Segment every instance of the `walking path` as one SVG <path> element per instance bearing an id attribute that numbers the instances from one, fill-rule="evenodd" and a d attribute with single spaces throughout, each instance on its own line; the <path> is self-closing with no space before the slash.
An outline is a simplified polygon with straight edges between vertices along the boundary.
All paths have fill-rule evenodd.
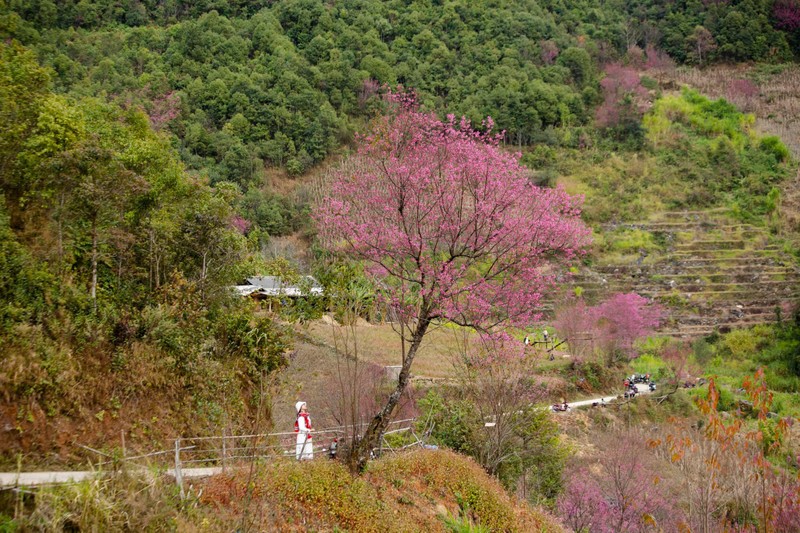
<path id="1" fill-rule="evenodd" d="M 568 405 L 572 408 L 591 406 L 595 403 L 607 403 L 618 400 L 618 396 L 608 396 L 604 397 L 578 401 L 572 403 L 568 402 Z M 634 385 L 637 389 L 637 394 L 650 394 L 651 392 L 647 383 L 638 383 Z"/>
<path id="2" fill-rule="evenodd" d="M 22 472 L 0 473 L 0 487 L 27 487 L 74 482 L 78 482 L 93 478 L 98 475 L 98 471 L 53 471 L 49 472 Z M 208 468 L 182 468 L 181 471 L 182 478 L 191 478 L 206 477 L 223 472 L 221 467 L 210 467 Z M 167 475 L 174 477 L 175 475 L 174 469 L 169 469 L 164 472 Z"/>

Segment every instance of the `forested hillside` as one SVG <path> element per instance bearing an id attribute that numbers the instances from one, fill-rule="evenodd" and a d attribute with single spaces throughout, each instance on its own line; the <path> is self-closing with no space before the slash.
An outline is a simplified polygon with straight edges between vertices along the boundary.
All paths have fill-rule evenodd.
<path id="1" fill-rule="evenodd" d="M 273 415 L 274 401 L 291 405 L 313 385 L 315 408 L 349 399 L 319 418 L 331 424 L 366 419 L 387 394 L 383 365 L 397 365 L 388 337 L 405 347 L 382 321 L 419 326 L 440 328 L 423 357 L 435 358 L 435 375 L 417 389 L 405 367 L 402 409 L 419 409 L 440 426 L 421 430 L 434 442 L 471 456 L 509 491 L 569 518 L 588 505 L 592 531 L 604 531 L 612 521 L 664 528 L 703 523 L 736 528 L 792 522 L 800 505 L 795 458 L 773 471 L 769 465 L 797 455 L 792 426 L 800 377 L 800 313 L 796 312 L 800 222 L 800 181 L 783 129 L 761 127 L 795 105 L 770 105 L 795 91 L 800 47 L 800 0 L 601 0 L 4 0 L 0 10 L 0 471 L 21 465 L 75 467 L 94 455 L 83 444 L 110 456 L 157 449 L 174 437 L 267 432 L 292 410 Z M 515 191 L 536 192 L 516 214 L 538 236 L 537 202 L 551 209 L 557 196 L 585 235 L 566 250 L 570 268 L 543 244 L 534 247 L 543 263 L 521 262 L 542 290 L 526 282 L 525 319 L 501 331 L 500 321 L 486 321 L 503 339 L 454 371 L 444 355 L 481 330 L 475 323 L 432 312 L 427 299 L 442 288 L 409 276 L 375 281 L 374 272 L 330 244 L 364 238 L 364 253 L 388 270 L 370 238 L 385 237 L 384 211 L 397 197 L 358 195 L 375 184 L 373 164 L 406 138 L 394 129 L 400 103 L 426 119 L 414 141 L 434 148 L 424 158 L 412 152 L 407 161 L 432 163 L 419 177 L 422 214 L 444 131 L 470 148 L 452 158 L 466 168 L 449 173 L 480 176 L 500 161 L 513 171 Z M 766 515 L 768 506 L 747 501 L 748 487 L 715 495 L 719 508 L 698 510 L 692 493 L 672 507 L 680 488 L 675 457 L 700 457 L 682 436 L 684 430 L 734 464 L 733 453 L 748 454 L 755 478 L 767 472 L 791 494 L 777 507 L 790 518 Z M 610 450 L 625 438 L 663 462 L 636 472 L 639 486 L 662 477 L 661 499 L 630 514 L 609 500 L 610 485 L 598 466 L 588 475 L 567 459 L 577 451 L 598 464 L 640 457 L 639 452 L 607 457 L 592 442 L 602 433 Z M 569 396 L 611 392 L 632 368 L 657 375 L 672 389 L 644 409 L 626 401 L 615 412 L 595 410 L 560 432 L 540 404 Z M 468 528 L 482 520 L 462 483 L 446 494 L 443 518 L 431 517 L 436 501 L 407 496 L 400 478 L 374 479 L 379 493 L 426 516 L 409 518 Z M 225 492 L 234 490 L 266 509 L 281 492 L 253 496 L 260 488 L 233 475 L 211 481 L 202 512 L 186 523 L 217 519 L 227 527 L 248 517 Z M 253 302 L 231 289 L 251 275 L 279 275 L 294 282 L 309 272 L 325 287 L 323 296 Z M 336 215 L 342 198 L 327 195 L 333 176 L 347 184 L 358 175 L 365 181 L 351 189 L 355 228 L 371 207 L 379 214 L 368 230 L 321 239 L 314 224 L 334 225 L 313 202 L 325 197 Z M 492 251 L 454 256 L 420 279 L 458 271 L 453 298 L 477 301 L 476 273 L 499 262 Z M 347 514 L 338 500 L 327 500 L 329 484 L 351 479 L 338 466 L 318 479 L 319 527 L 371 519 L 381 506 Z M 522 347 L 522 337 L 538 338 L 544 323 L 559 343 L 578 331 L 563 361 Z M 519 279 L 504 268 L 484 281 L 502 281 L 510 295 L 475 306 L 494 320 L 511 309 Z M 161 485 L 151 496 L 160 515 L 141 527 L 173 520 L 189 507 Z M 722 376 L 698 411 L 680 387 L 707 372 Z M 119 509 L 107 522 L 132 529 L 127 510 L 141 490 L 138 481 L 116 487 Z M 292 523 L 307 494 L 295 487 L 296 470 L 277 464 L 297 498 L 275 516 Z M 658 443 L 617 430 L 638 420 L 663 426 Z M 713 461 L 680 468 L 699 479 L 735 479 L 735 470 L 707 472 Z M 493 359 L 497 349 L 529 350 L 518 366 Z M 615 318 L 636 316 L 646 305 L 652 314 L 646 325 L 616 324 Z M 525 416 L 490 426 L 487 417 L 503 418 L 514 401 Z M 352 501 L 370 497 L 362 477 L 352 477 Z M 503 497 L 497 511 L 505 522 L 521 511 Z M 40 515 L 29 524 L 61 523 L 56 506 Z M 342 361 L 364 372 L 343 385 Z M 484 196 L 524 197 L 494 184 Z M 472 204 L 473 199 L 437 204 L 437 212 Z M 405 163 L 389 167 L 388 184 L 406 170 Z M 475 219 L 490 241 L 502 232 Z M 397 260 L 403 266 L 426 264 L 413 254 Z M 438 236 L 428 259 L 442 260 Z M 666 424 L 668 414 L 681 418 L 682 429 Z M 702 433 L 704 423 L 724 429 L 722 433 Z M 723 435 L 731 435 L 748 446 L 730 446 Z M 412 312 L 423 308 L 432 313 L 414 321 Z M 761 441 L 744 432 L 758 424 Z M 756 323 L 762 329 L 723 331 Z M 473 265 L 452 267 L 469 256 Z"/>
<path id="2" fill-rule="evenodd" d="M 261 249 L 272 237 L 308 231 L 309 192 L 302 185 L 275 186 L 278 181 L 315 171 L 331 154 L 343 151 L 381 108 L 386 85 L 411 87 L 425 107 L 469 117 L 476 124 L 491 115 L 510 148 L 520 149 L 536 183 L 551 185 L 558 179 L 587 197 L 585 217 L 591 223 L 640 219 L 653 209 L 731 206 L 744 218 L 772 216 L 784 181 L 791 171 L 786 150 L 777 138 L 756 136 L 751 119 L 723 101 L 711 102 L 694 93 L 662 98 L 660 83 L 649 75 L 675 65 L 665 53 L 688 62 L 740 59 L 785 60 L 796 31 L 788 22 L 792 3 L 730 2 L 675 4 L 504 1 L 492 2 L 329 2 L 299 0 L 260 3 L 102 2 L 6 2 L 0 9 L 0 33 L 3 37 L 3 111 L 2 156 L 8 301 L 3 314 L 9 333 L 20 323 L 34 326 L 33 334 L 7 338 L 21 352 L 42 342 L 63 348 L 34 349 L 36 365 L 19 363 L 8 379 L 14 393 L 43 403 L 80 388 L 63 382 L 72 363 L 50 361 L 74 353 L 92 349 L 117 372 L 143 340 L 168 353 L 175 368 L 194 376 L 193 353 L 255 356 L 249 376 L 267 364 L 241 326 L 219 310 L 224 301 L 222 288 L 263 267 Z M 200 323 L 187 310 L 170 316 L 176 298 L 191 302 Z M 695 31 L 702 24 L 707 32 L 700 57 Z M 745 17 L 760 23 L 732 30 L 731 22 Z M 201 333 L 186 334 L 187 320 Z M 116 403 L 128 393 L 109 392 Z"/>
<path id="3" fill-rule="evenodd" d="M 81 96 L 101 96 L 126 108 L 143 108 L 155 129 L 174 133 L 178 150 L 189 168 L 207 174 L 212 182 L 233 181 L 245 193 L 237 207 L 261 239 L 293 232 L 304 226 L 305 199 L 263 185 L 274 168 L 293 176 L 306 172 L 352 139 L 353 134 L 380 106 L 379 92 L 382 84 L 401 84 L 418 92 L 424 104 L 439 111 L 467 116 L 476 124 L 489 115 L 506 134 L 506 142 L 518 146 L 561 143 L 577 146 L 590 135 L 581 129 L 594 123 L 595 107 L 603 101 L 603 66 L 626 57 L 653 65 L 664 63 L 664 51 L 677 60 L 698 63 L 748 59 L 778 61 L 790 59 L 797 28 L 792 25 L 791 4 L 762 1 L 656 4 L 641 2 L 537 2 L 517 0 L 490 2 L 408 2 L 295 0 L 276 2 L 50 2 L 7 2 L 0 15 L 0 33 L 35 49 L 43 65 L 52 69 L 55 92 Z M 566 137 L 552 131 L 570 131 Z"/>
<path id="4" fill-rule="evenodd" d="M 50 91 L 48 73 L 37 64 L 33 53 L 16 44 L 3 44 L 0 53 L 0 95 L 3 123 L 0 141 L 3 205 L 0 211 L 0 333 L 4 420 L 14 431 L 3 433 L 4 461 L 12 449 L 58 454 L 60 448 L 41 449 L 42 443 L 59 443 L 75 430 L 69 421 L 82 420 L 89 435 L 111 424 L 141 425 L 140 409 L 154 413 L 145 424 L 158 427 L 160 415 L 170 427 L 179 427 L 200 411 L 202 420 L 245 417 L 258 400 L 248 404 L 249 384 L 281 365 L 289 341 L 267 317 L 253 321 L 251 309 L 234 298 L 226 287 L 239 276 L 252 272 L 247 243 L 232 206 L 239 191 L 231 184 L 213 187 L 188 175 L 166 138 L 153 132 L 144 113 L 96 98 L 67 98 Z"/>

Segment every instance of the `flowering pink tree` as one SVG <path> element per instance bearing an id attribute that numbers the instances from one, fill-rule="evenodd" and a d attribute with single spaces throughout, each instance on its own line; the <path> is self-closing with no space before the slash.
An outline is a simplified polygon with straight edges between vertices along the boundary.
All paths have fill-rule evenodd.
<path id="1" fill-rule="evenodd" d="M 167 126 L 169 122 L 179 116 L 181 103 L 179 94 L 175 92 L 170 92 L 152 100 L 152 107 L 149 113 L 151 123 L 154 129 L 160 130 Z"/>
<path id="2" fill-rule="evenodd" d="M 641 85 L 641 81 L 638 73 L 634 68 L 624 66 L 618 63 L 611 63 L 604 68 L 605 76 L 600 83 L 603 91 L 604 101 L 598 108 L 596 112 L 596 120 L 599 127 L 604 128 L 623 126 L 638 122 L 651 104 L 647 89 Z"/>
<path id="3" fill-rule="evenodd" d="M 596 348 L 606 355 L 609 363 L 613 363 L 615 358 L 620 355 L 631 357 L 635 355 L 634 342 L 651 334 L 658 325 L 663 315 L 663 309 L 657 304 L 634 293 L 616 293 L 597 306 L 587 306 L 582 299 L 562 305 L 556 311 L 554 325 L 562 337 L 566 338 L 574 355 L 578 356 L 593 355 Z"/>
<path id="4" fill-rule="evenodd" d="M 597 449 L 588 457 L 583 457 L 566 472 L 567 479 L 566 488 L 557 503 L 558 514 L 576 531 L 587 531 L 605 533 L 624 531 L 679 531 L 685 520 L 674 502 L 674 486 L 671 480 L 664 477 L 668 469 L 667 465 L 660 464 L 655 456 L 648 452 L 648 444 L 643 435 L 631 429 L 597 437 Z"/>
<path id="5" fill-rule="evenodd" d="M 359 138 L 355 159 L 333 174 L 328 193 L 314 211 L 321 238 L 326 245 L 367 263 L 369 273 L 386 287 L 385 297 L 400 317 L 403 344 L 402 365 L 396 387 L 370 423 L 361 442 L 351 458 L 351 468 L 361 468 L 390 420 L 391 414 L 409 381 L 412 362 L 427 331 L 433 321 L 447 321 L 489 332 L 502 324 L 525 325 L 538 318 L 543 291 L 553 284 L 553 260 L 572 258 L 589 243 L 589 231 L 579 218 L 579 201 L 559 189 L 542 189 L 531 184 L 517 156 L 505 152 L 498 147 L 499 137 L 473 130 L 466 119 L 440 121 L 435 115 L 417 110 L 410 95 L 393 96 L 394 112 L 377 120 L 370 134 Z M 491 130 L 491 119 L 486 119 L 485 128 Z"/>
<path id="6" fill-rule="evenodd" d="M 772 7 L 772 15 L 775 22 L 775 27 L 790 32 L 800 29 L 800 0 L 776 0 Z"/>
<path id="7" fill-rule="evenodd" d="M 731 102 L 740 108 L 744 112 L 752 112 L 757 102 L 757 98 L 760 94 L 760 90 L 757 84 L 750 80 L 741 78 L 734 78 L 727 83 L 725 93 L 725 97 Z"/>
<path id="8" fill-rule="evenodd" d="M 680 388 L 694 372 L 697 372 L 690 363 L 689 357 L 692 352 L 691 346 L 685 342 L 679 341 L 670 341 L 661 351 L 661 357 L 665 364 L 665 368 L 660 379 L 663 384 L 661 388 L 662 393 L 657 401 L 661 403 L 677 392 Z"/>
<path id="9" fill-rule="evenodd" d="M 555 311 L 553 323 L 561 338 L 566 339 L 573 357 L 581 358 L 593 354 L 595 332 L 596 328 L 593 309 L 581 298 L 559 304 Z"/>
<path id="10" fill-rule="evenodd" d="M 540 56 L 543 63 L 549 65 L 553 64 L 559 53 L 559 50 L 557 45 L 554 41 L 550 40 L 543 40 L 539 42 L 540 46 Z"/>
<path id="11" fill-rule="evenodd" d="M 593 478 L 590 470 L 584 467 L 575 469 L 569 472 L 569 478 L 566 484 L 564 492 L 558 500 L 557 507 L 558 514 L 566 524 L 574 531 L 605 531 L 606 526 L 610 529 L 612 508 L 598 484 Z"/>
<path id="12" fill-rule="evenodd" d="M 659 324 L 663 314 L 661 307 L 645 298 L 634 293 L 615 294 L 595 308 L 595 316 L 600 344 L 608 356 L 610 363 L 618 355 L 629 357 L 635 355 L 634 345 L 635 341 L 652 333 Z"/>
<path id="13" fill-rule="evenodd" d="M 231 219 L 230 223 L 232 228 L 245 236 L 252 225 L 251 222 L 238 215 L 234 215 Z"/>
<path id="14" fill-rule="evenodd" d="M 645 49 L 646 60 L 645 65 L 645 69 L 650 70 L 672 70 L 675 66 L 675 62 L 671 59 L 667 53 L 657 49 L 652 44 L 648 44 Z"/>

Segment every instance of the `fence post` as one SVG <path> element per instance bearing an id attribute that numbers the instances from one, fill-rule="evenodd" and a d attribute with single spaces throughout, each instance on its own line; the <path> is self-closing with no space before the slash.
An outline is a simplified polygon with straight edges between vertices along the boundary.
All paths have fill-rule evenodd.
<path id="1" fill-rule="evenodd" d="M 185 499 L 185 494 L 182 479 L 181 465 L 180 454 L 180 436 L 175 441 L 175 479 L 180 491 L 180 496 L 181 500 Z"/>
<path id="2" fill-rule="evenodd" d="M 226 439 L 223 433 L 222 440 L 222 469 L 223 473 L 225 472 L 226 468 Z"/>

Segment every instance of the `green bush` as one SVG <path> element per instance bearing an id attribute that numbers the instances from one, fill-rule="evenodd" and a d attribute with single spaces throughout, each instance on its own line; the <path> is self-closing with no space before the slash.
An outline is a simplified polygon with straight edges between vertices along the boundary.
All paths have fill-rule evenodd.
<path id="1" fill-rule="evenodd" d="M 645 354 L 631 361 L 631 365 L 635 373 L 642 374 L 649 374 L 656 379 L 660 379 L 666 367 L 666 363 L 658 356 L 649 354 Z"/>
<path id="2" fill-rule="evenodd" d="M 736 359 L 746 359 L 755 356 L 759 344 L 758 339 L 751 330 L 742 329 L 740 330 L 733 330 L 724 336 L 721 347 L 724 349 L 723 355 L 730 356 Z"/>
<path id="3" fill-rule="evenodd" d="M 705 339 L 697 339 L 692 343 L 693 355 L 695 362 L 700 365 L 703 366 L 707 365 L 715 355 L 714 346 Z"/>
<path id="4" fill-rule="evenodd" d="M 420 410 L 419 424 L 433 424 L 433 430 L 431 434 L 432 442 L 439 445 L 445 446 L 455 451 L 469 455 L 475 452 L 472 433 L 476 427 L 483 424 L 477 417 L 475 407 L 466 400 L 459 400 L 447 399 L 436 390 L 431 390 L 417 403 Z M 419 426 L 418 430 L 426 429 Z"/>
<path id="5" fill-rule="evenodd" d="M 760 149 L 765 152 L 771 155 L 779 162 L 784 162 L 788 160 L 790 156 L 789 150 L 777 136 L 765 136 L 760 141 Z"/>

